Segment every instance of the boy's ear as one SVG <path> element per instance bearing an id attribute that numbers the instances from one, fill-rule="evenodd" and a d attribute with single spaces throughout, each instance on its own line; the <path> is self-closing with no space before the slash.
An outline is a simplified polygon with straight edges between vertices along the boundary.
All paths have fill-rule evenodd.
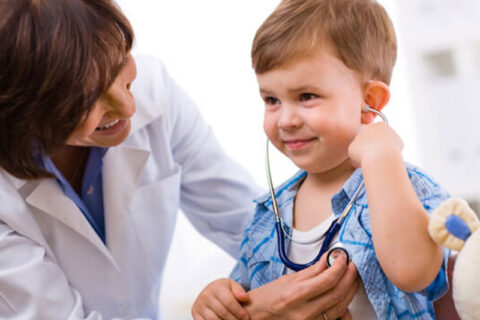
<path id="1" fill-rule="evenodd" d="M 365 103 L 369 105 L 371 109 L 372 108 L 380 112 L 388 102 L 390 98 L 390 91 L 388 85 L 383 82 L 375 80 L 371 80 L 366 83 L 364 90 L 364 97 Z M 376 115 L 371 112 L 362 112 L 362 116 L 361 120 L 363 124 L 367 124 L 371 123 L 374 119 Z"/>

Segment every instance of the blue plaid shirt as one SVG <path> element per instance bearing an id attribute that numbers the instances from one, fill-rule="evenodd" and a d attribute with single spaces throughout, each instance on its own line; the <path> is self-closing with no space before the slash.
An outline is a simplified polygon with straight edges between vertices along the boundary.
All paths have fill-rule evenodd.
<path id="1" fill-rule="evenodd" d="M 448 288 L 446 269 L 449 252 L 445 249 L 444 256 L 444 262 L 435 280 L 423 292 L 411 293 L 403 292 L 392 284 L 383 272 L 377 260 L 372 241 L 369 209 L 366 194 L 363 187 L 357 198 L 350 213 L 339 232 L 339 240 L 349 252 L 362 280 L 368 297 L 379 319 L 435 319 L 433 302 L 446 292 Z M 279 258 L 275 228 L 275 218 L 270 195 L 266 194 L 255 201 L 257 205 L 255 214 L 250 225 L 245 231 L 245 237 L 241 245 L 240 258 L 230 277 L 238 282 L 247 290 L 253 289 L 278 278 L 285 273 L 286 268 Z M 407 164 L 407 172 L 418 197 L 429 214 L 443 201 L 450 195 L 432 179 L 418 168 Z M 277 200 L 286 232 L 290 233 L 290 227 L 292 220 L 293 202 L 300 184 L 306 176 L 306 172 L 300 171 L 276 190 Z M 339 216 L 353 195 L 363 178 L 360 169 L 357 169 L 338 193 L 333 196 L 331 200 L 332 208 L 335 216 Z"/>

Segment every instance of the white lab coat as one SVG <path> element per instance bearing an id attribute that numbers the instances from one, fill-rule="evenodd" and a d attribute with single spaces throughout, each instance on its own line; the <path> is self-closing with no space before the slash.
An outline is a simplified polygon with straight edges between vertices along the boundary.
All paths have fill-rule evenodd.
<path id="1" fill-rule="evenodd" d="M 195 105 L 169 77 L 161 63 L 152 58 L 137 58 L 138 76 L 132 88 L 137 104 L 137 112 L 132 121 L 131 133 L 125 142 L 109 149 L 104 158 L 103 171 L 103 188 L 107 247 L 102 242 L 75 204 L 64 195 L 56 180 L 27 181 L 18 179 L 0 169 L 0 319 L 88 319 L 137 318 L 158 319 L 159 289 L 178 210 L 182 210 L 201 233 L 235 256 L 242 236 L 243 227 L 253 210 L 252 200 L 260 191 L 251 178 L 242 168 L 225 155 L 215 139 L 211 130 L 203 121 Z M 196 261 L 205 264 L 209 261 Z"/>

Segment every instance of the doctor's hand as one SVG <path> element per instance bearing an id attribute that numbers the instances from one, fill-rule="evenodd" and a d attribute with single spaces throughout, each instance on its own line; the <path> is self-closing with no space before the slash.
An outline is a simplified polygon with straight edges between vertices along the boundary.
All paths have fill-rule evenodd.
<path id="1" fill-rule="evenodd" d="M 362 127 L 360 131 L 348 147 L 349 156 L 353 164 L 356 168 L 363 167 L 366 162 L 369 162 L 374 164 L 388 156 L 401 157 L 401 153 L 403 148 L 403 142 L 396 132 L 385 122 L 376 122 Z"/>
<path id="2" fill-rule="evenodd" d="M 335 319 L 339 318 L 346 319 L 351 319 L 348 307 L 358 289 L 360 279 L 353 261 L 346 265 L 345 257 L 336 258 L 334 265 L 328 268 L 324 256 L 315 265 L 293 274 L 285 275 L 274 281 L 248 292 L 249 301 L 243 305 L 254 320 L 273 319 Z"/>
<path id="3" fill-rule="evenodd" d="M 231 320 L 249 320 L 250 317 L 246 310 L 242 307 L 241 303 L 246 303 L 248 300 L 248 296 L 243 287 L 233 280 L 225 278 L 221 278 L 212 282 L 203 289 L 194 303 L 192 309 L 192 315 L 195 320 L 216 320 L 220 319 Z"/>

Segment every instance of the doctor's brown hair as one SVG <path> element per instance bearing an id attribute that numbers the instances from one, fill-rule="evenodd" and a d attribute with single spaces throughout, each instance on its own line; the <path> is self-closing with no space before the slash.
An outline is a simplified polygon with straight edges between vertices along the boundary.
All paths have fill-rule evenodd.
<path id="1" fill-rule="evenodd" d="M 134 36 L 130 24 L 118 8 L 109 0 L 1 0 L 0 8 L 0 166 L 12 175 L 22 179 L 33 179 L 52 176 L 37 163 L 36 158 L 40 156 L 51 155 L 66 143 L 68 137 L 79 123 L 84 120 L 101 94 L 107 90 L 120 71 L 132 46 Z"/>
<path id="2" fill-rule="evenodd" d="M 393 25 L 384 8 L 374 0 L 284 0 L 264 22 L 258 30 L 254 39 L 251 53 L 253 67 L 256 73 L 260 74 L 307 56 L 324 45 L 330 46 L 334 50 L 337 57 L 349 68 L 359 72 L 370 80 L 379 80 L 389 84 L 396 57 L 397 44 Z"/>

